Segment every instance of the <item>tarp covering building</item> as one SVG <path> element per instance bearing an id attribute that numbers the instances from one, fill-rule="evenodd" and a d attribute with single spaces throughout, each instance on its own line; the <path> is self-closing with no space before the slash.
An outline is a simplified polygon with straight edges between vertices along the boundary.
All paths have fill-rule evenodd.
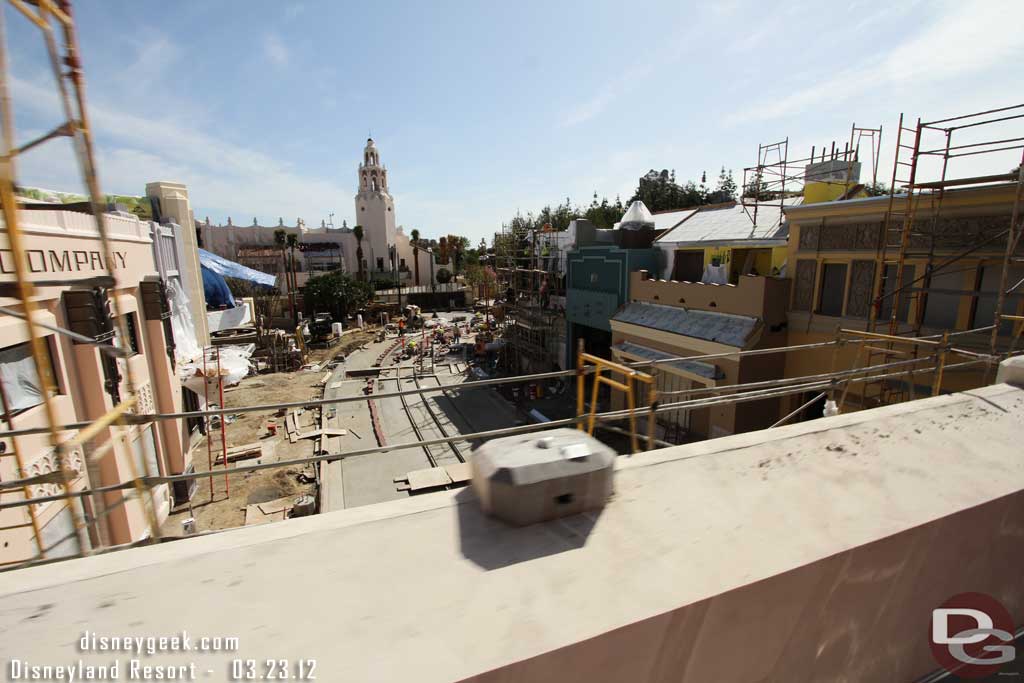
<path id="1" fill-rule="evenodd" d="M 245 280 L 269 287 L 276 286 L 276 276 L 253 269 L 232 261 L 200 248 L 198 249 L 201 266 L 214 272 L 223 277 L 228 277 Z"/>

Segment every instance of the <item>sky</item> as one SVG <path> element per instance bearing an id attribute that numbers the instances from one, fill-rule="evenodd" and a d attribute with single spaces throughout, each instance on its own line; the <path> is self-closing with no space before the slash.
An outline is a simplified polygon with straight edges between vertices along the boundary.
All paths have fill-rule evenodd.
<path id="1" fill-rule="evenodd" d="M 906 2 L 774 2 L 649 0 L 640 4 L 616 2 L 390 2 L 80 0 L 75 6 L 102 191 L 140 196 L 150 180 L 169 180 L 187 184 L 196 218 L 238 224 L 333 220 L 353 224 L 356 171 L 368 135 L 372 134 L 388 172 L 398 223 L 428 238 L 452 233 L 489 240 L 512 215 L 566 200 L 586 206 L 594 194 L 627 200 L 648 169 L 674 169 L 680 181 L 732 168 L 737 180 L 757 161 L 759 144 L 789 139 L 791 159 L 849 138 L 851 125 L 883 128 L 879 180 L 889 183 L 899 114 L 931 120 L 1024 102 L 1024 2 L 1009 0 Z M 41 35 L 4 2 L 10 78 L 19 143 L 59 124 L 60 113 Z M 75 193 L 83 189 L 68 139 L 40 146 L 19 161 L 20 184 Z M 965 158 L 950 176 L 1007 171 L 1020 160 Z"/>

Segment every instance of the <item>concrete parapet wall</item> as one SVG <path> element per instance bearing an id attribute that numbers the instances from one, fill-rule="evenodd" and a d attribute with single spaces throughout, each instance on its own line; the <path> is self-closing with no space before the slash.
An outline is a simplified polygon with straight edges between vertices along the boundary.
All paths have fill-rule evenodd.
<path id="1" fill-rule="evenodd" d="M 1024 465 L 1019 446 L 1024 390 L 1002 385 L 619 458 L 614 495 L 603 510 L 519 529 L 483 516 L 470 490 L 450 491 L 57 564 L 0 574 L 6 650 L 34 663 L 109 662 L 109 657 L 76 651 L 82 628 L 104 635 L 168 635 L 186 628 L 194 635 L 238 635 L 238 651 L 194 656 L 201 667 L 224 672 L 232 659 L 316 658 L 318 681 L 468 681 L 494 683 L 528 680 L 576 682 L 907 681 L 939 668 L 929 652 L 930 611 L 958 592 L 980 591 L 998 598 L 1019 625 L 1024 618 Z M 145 663 L 187 663 L 187 656 L 156 655 Z"/>
<path id="2" fill-rule="evenodd" d="M 630 273 L 630 299 L 716 312 L 743 315 L 760 318 L 770 325 L 775 325 L 784 321 L 789 295 L 790 280 L 786 279 L 762 276 L 741 275 L 737 285 L 722 285 L 683 281 L 651 279 L 646 270 Z"/>

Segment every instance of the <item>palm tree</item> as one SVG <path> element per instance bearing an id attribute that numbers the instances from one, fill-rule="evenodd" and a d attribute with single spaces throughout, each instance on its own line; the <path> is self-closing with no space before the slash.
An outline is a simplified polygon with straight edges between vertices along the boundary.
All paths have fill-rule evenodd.
<path id="1" fill-rule="evenodd" d="M 419 286 L 419 274 L 418 251 L 418 246 L 420 237 L 420 233 L 418 229 L 412 229 L 410 233 L 415 271 L 415 284 Z"/>
<path id="2" fill-rule="evenodd" d="M 288 276 L 287 261 L 285 254 L 286 246 L 288 242 L 288 235 L 282 228 L 274 231 L 274 239 L 275 245 L 277 245 L 281 252 L 284 269 L 283 273 L 289 294 L 288 298 L 291 315 L 293 322 L 296 318 L 294 305 L 294 301 L 291 295 L 291 287 Z"/>
<path id="3" fill-rule="evenodd" d="M 289 288 L 289 283 L 287 273 L 287 261 L 285 255 L 285 249 L 287 241 L 287 234 L 285 230 L 281 229 L 277 229 L 274 233 L 274 242 L 280 251 L 282 258 L 283 270 L 285 282 L 285 289 Z"/>
<path id="4" fill-rule="evenodd" d="M 288 234 L 286 240 L 290 258 L 291 283 L 290 288 L 295 289 L 297 285 L 295 251 L 299 245 L 298 236 L 294 234 Z"/>
<path id="5" fill-rule="evenodd" d="M 361 244 L 364 236 L 363 226 L 359 225 L 355 225 L 353 228 L 353 233 L 357 241 L 357 248 L 356 252 L 357 258 L 358 280 L 363 281 L 363 252 Z"/>

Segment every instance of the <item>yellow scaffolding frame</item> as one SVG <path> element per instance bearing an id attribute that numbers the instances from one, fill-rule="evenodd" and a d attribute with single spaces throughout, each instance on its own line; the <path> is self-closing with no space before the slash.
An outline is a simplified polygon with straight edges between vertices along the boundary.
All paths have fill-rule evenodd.
<path id="1" fill-rule="evenodd" d="M 593 435 L 596 419 L 599 387 L 603 384 L 625 393 L 629 415 L 629 432 L 631 448 L 631 454 L 639 451 L 636 427 L 636 402 L 634 390 L 634 381 L 646 384 L 648 388 L 647 444 L 649 449 L 653 448 L 655 441 L 654 432 L 657 403 L 657 392 L 653 375 L 635 370 L 629 367 L 585 352 L 582 338 L 579 342 L 576 367 L 577 379 L 577 418 L 589 415 L 585 429 L 589 435 Z M 588 363 L 594 367 L 590 406 L 590 412 L 586 413 L 585 396 L 585 385 Z M 624 381 L 618 381 L 609 376 L 603 374 L 605 370 L 621 375 Z M 576 427 L 580 430 L 584 430 L 584 424 L 581 420 Z"/>

